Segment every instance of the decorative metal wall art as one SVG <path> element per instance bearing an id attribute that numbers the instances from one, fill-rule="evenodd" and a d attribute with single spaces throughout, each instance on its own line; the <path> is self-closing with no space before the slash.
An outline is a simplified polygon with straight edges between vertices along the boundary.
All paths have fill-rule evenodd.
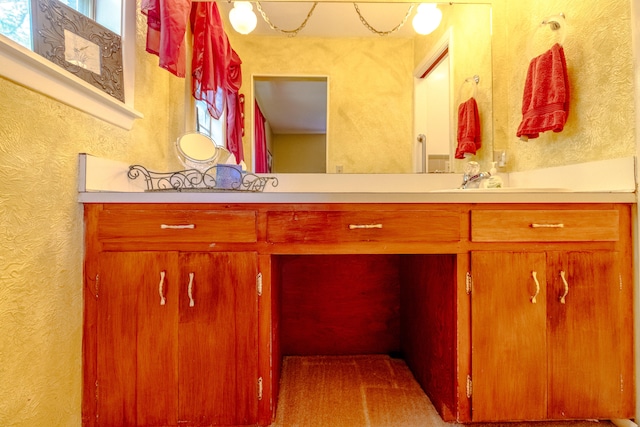
<path id="1" fill-rule="evenodd" d="M 122 45 L 120 36 L 80 13 L 57 0 L 31 0 L 32 12 L 32 22 L 34 45 L 34 51 L 50 61 L 58 65 L 120 101 L 124 102 L 123 70 L 122 59 Z"/>
<path id="2" fill-rule="evenodd" d="M 243 172 L 237 166 L 218 164 L 204 171 L 193 169 L 174 172 L 153 172 L 140 165 L 133 165 L 129 167 L 128 178 L 134 180 L 140 178 L 144 179 L 146 183 L 146 191 L 206 192 L 263 192 L 268 183 L 275 187 L 279 184 L 276 177 L 265 177 Z"/>

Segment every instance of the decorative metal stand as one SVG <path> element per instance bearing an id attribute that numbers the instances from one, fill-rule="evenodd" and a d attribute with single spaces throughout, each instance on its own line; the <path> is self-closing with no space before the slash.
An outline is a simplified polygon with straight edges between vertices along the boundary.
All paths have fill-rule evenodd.
<path id="1" fill-rule="evenodd" d="M 147 191 L 206 192 L 262 192 L 269 182 L 274 188 L 279 184 L 276 177 L 263 177 L 248 173 L 244 173 L 232 165 L 216 165 L 203 171 L 192 169 L 174 172 L 153 172 L 140 165 L 133 165 L 129 167 L 128 177 L 133 180 L 143 177 L 146 182 Z"/>

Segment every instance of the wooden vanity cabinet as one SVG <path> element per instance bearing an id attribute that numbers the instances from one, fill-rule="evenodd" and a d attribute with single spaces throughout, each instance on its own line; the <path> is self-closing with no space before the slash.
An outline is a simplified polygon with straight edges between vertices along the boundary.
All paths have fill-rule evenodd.
<path id="1" fill-rule="evenodd" d="M 612 209 L 593 211 L 480 211 L 471 213 L 472 238 L 486 242 L 485 249 L 492 249 L 491 243 L 509 243 L 498 250 L 474 250 L 471 254 L 471 270 L 473 281 L 471 296 L 472 342 L 472 421 L 507 421 L 592 418 L 597 419 L 634 417 L 632 329 L 630 321 L 633 311 L 632 286 L 630 273 L 631 259 L 619 242 L 629 245 L 628 235 L 622 237 L 619 216 L 621 211 L 624 225 L 628 219 L 628 212 Z M 571 240 L 570 249 L 562 247 Z"/>
<path id="2" fill-rule="evenodd" d="M 191 232 L 193 228 L 160 228 L 171 216 L 158 215 L 156 227 L 148 227 L 149 231 L 168 230 L 167 234 L 149 242 L 129 240 L 128 232 L 116 237 L 116 231 L 95 233 L 95 224 L 88 224 L 88 237 L 102 236 L 88 245 L 86 269 L 88 287 L 85 293 L 85 392 L 83 414 L 83 425 L 179 426 L 223 426 L 256 425 L 258 414 L 257 294 L 256 289 L 257 255 L 255 251 L 237 252 L 189 251 L 188 247 L 174 248 L 181 231 Z M 99 228 L 103 218 L 111 225 L 116 215 L 129 218 L 126 212 L 103 210 L 96 206 L 88 206 L 88 216 L 97 219 Z M 122 228 L 132 227 L 143 241 L 145 227 L 128 222 Z M 146 246 L 161 243 L 166 249 L 140 250 Z M 179 226 L 193 224 L 182 219 L 168 224 Z M 205 236 L 195 237 L 193 232 L 191 241 L 203 240 Z M 159 212 L 149 209 L 151 219 Z M 241 222 L 246 218 L 245 212 L 240 214 Z M 200 231 L 196 220 L 195 231 Z"/>
<path id="3" fill-rule="evenodd" d="M 318 343 L 311 334 L 299 339 L 305 328 L 295 321 L 302 306 L 305 315 L 337 309 L 331 297 L 319 298 L 299 292 L 309 282 L 304 278 L 322 264 L 327 276 L 315 275 L 313 285 L 356 300 L 366 315 L 380 313 L 357 294 L 370 292 L 376 282 L 391 295 L 377 307 L 393 308 L 382 333 L 400 338 L 400 352 L 445 421 L 471 422 L 528 420 L 634 418 L 635 390 L 633 355 L 633 316 L 631 206 L 622 204 L 361 204 L 357 203 L 291 204 L 96 204 L 85 205 L 86 238 L 83 355 L 83 425 L 175 426 L 180 425 L 270 425 L 277 409 L 281 358 L 295 344 Z M 335 277 L 340 277 L 345 285 L 331 288 Z M 394 279 L 381 278 L 373 264 Z M 352 272 L 355 262 L 363 266 L 359 275 Z M 368 342 L 379 343 L 379 337 L 366 335 Z M 329 338 L 349 344 L 340 335 Z"/>

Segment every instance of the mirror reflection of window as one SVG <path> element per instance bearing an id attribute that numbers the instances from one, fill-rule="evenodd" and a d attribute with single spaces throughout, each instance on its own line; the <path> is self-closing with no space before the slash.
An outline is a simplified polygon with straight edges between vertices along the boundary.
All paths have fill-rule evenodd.
<path id="1" fill-rule="evenodd" d="M 199 100 L 195 100 L 196 118 L 196 131 L 205 135 L 212 139 L 217 145 L 226 148 L 226 140 L 225 123 L 226 111 L 223 111 L 219 119 L 215 119 L 209 114 L 206 102 Z"/>

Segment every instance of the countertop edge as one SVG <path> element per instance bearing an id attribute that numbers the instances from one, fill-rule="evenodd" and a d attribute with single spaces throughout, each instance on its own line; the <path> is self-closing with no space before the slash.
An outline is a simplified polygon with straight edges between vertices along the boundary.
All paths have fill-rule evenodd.
<path id="1" fill-rule="evenodd" d="M 593 192 L 494 192 L 480 192 L 468 193 L 440 192 L 408 193 L 288 193 L 276 192 L 254 193 L 231 193 L 173 192 L 169 193 L 151 192 L 79 192 L 78 201 L 83 204 L 96 203 L 250 203 L 402 203 L 637 203 L 636 193 L 632 192 L 603 191 Z"/>

